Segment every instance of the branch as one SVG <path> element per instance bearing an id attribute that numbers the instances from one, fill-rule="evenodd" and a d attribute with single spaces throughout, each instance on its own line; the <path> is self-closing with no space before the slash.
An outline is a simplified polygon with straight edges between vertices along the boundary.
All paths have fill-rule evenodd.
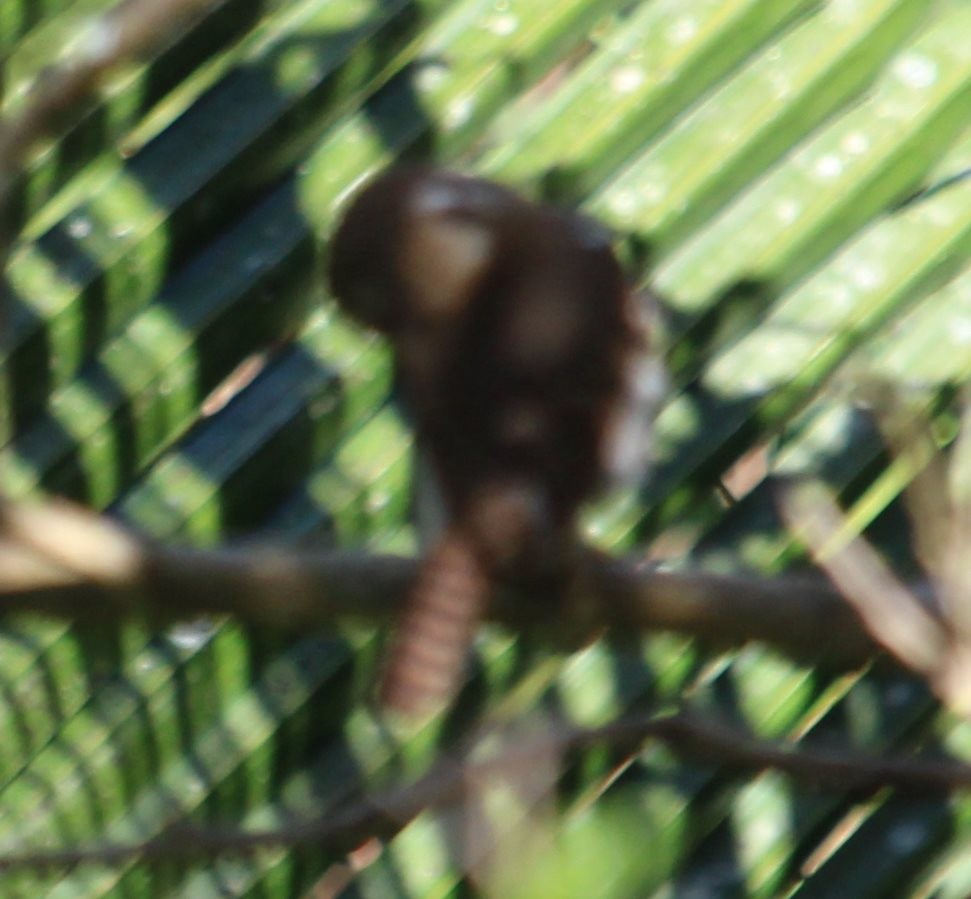
<path id="1" fill-rule="evenodd" d="M 77 507 L 59 501 L 37 504 L 9 504 L 0 511 L 0 613 L 38 613 L 90 623 L 135 617 L 159 624 L 209 614 L 227 614 L 249 623 L 299 629 L 327 627 L 347 618 L 384 624 L 398 611 L 418 568 L 417 560 L 352 552 L 310 552 L 266 545 L 204 551 L 157 544 Z M 855 611 L 826 582 L 808 578 L 763 579 L 702 574 L 664 573 L 591 553 L 584 557 L 583 589 L 567 591 L 567 597 L 525 596 L 513 589 L 502 590 L 487 610 L 489 618 L 514 630 L 577 643 L 606 627 L 620 638 L 638 638 L 646 631 L 667 630 L 700 637 L 723 646 L 760 640 L 801 661 L 846 666 L 861 664 L 877 650 Z"/>
<path id="2" fill-rule="evenodd" d="M 192 858 L 209 858 L 226 853 L 245 854 L 268 848 L 312 847 L 334 854 L 346 854 L 370 838 L 390 839 L 422 812 L 463 801 L 470 782 L 478 782 L 533 765 L 539 760 L 604 744 L 623 747 L 635 753 L 648 740 L 661 741 L 677 754 L 718 768 L 749 773 L 772 769 L 822 789 L 866 795 L 886 786 L 922 794 L 971 789 L 971 767 L 949 760 L 890 758 L 879 759 L 855 753 L 803 750 L 760 741 L 728 725 L 712 723 L 687 714 L 656 717 L 631 717 L 596 728 L 559 727 L 537 738 L 513 741 L 489 759 L 471 763 L 449 757 L 441 758 L 427 774 L 409 784 L 367 798 L 347 808 L 329 811 L 316 818 L 296 821 L 277 828 L 248 831 L 231 828 L 222 829 L 182 823 L 175 824 L 153 839 L 138 843 L 117 843 L 60 850 L 27 851 L 0 856 L 0 870 L 65 868 L 83 862 L 113 865 L 131 861 L 167 861 Z"/>
<path id="3" fill-rule="evenodd" d="M 971 716 L 971 638 L 965 626 L 967 615 L 967 597 L 948 596 L 947 583 L 943 592 L 950 603 L 929 607 L 919 595 L 898 580 L 890 566 L 864 538 L 856 534 L 849 520 L 828 493 L 820 485 L 804 485 L 787 493 L 784 502 L 784 512 L 793 530 L 807 543 L 817 560 L 853 607 L 870 634 L 904 665 L 921 675 L 951 710 L 966 717 Z M 945 549 L 959 550 L 958 541 L 949 539 L 956 525 L 950 518 L 941 537 Z M 944 553 L 940 564 L 950 566 L 950 558 Z"/>
<path id="4" fill-rule="evenodd" d="M 172 42 L 189 24 L 222 0 L 127 0 L 89 23 L 82 33 L 75 50 L 64 63 L 49 68 L 42 72 L 22 103 L 20 112 L 0 126 L 0 271 L 4 266 L 10 243 L 14 237 L 9 208 L 12 192 L 18 176 L 30 155 L 43 140 L 56 136 L 83 116 L 90 101 L 111 71 L 128 62 L 149 58 Z"/>

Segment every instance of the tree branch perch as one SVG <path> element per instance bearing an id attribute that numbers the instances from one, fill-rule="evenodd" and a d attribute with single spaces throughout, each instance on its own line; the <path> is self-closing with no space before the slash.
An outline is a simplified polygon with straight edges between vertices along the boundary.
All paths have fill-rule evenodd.
<path id="1" fill-rule="evenodd" d="M 343 618 L 384 624 L 398 611 L 417 569 L 416 559 L 352 552 L 301 551 L 278 546 L 258 545 L 205 551 L 157 544 L 63 501 L 38 504 L 8 504 L 0 521 L 0 613 L 36 613 L 88 622 L 134 617 L 160 623 L 212 614 L 227 614 L 251 623 L 298 629 L 331 626 Z M 487 613 L 491 620 L 518 631 L 583 640 L 604 627 L 622 639 L 661 629 L 699 637 L 725 646 L 759 640 L 801 661 L 851 667 L 863 662 L 877 650 L 856 612 L 824 580 L 812 578 L 761 579 L 753 577 L 659 572 L 630 561 L 607 560 L 592 553 L 585 558 L 584 590 L 575 598 L 524 596 L 514 589 L 500 591 Z"/>

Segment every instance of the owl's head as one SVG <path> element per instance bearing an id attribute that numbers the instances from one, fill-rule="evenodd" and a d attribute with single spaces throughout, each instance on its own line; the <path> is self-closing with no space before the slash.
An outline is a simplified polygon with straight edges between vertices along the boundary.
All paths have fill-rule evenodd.
<path id="1" fill-rule="evenodd" d="M 372 180 L 354 196 L 344 212 L 331 246 L 329 272 L 331 289 L 345 311 L 360 322 L 382 332 L 392 333 L 405 321 L 426 320 L 430 322 L 459 315 L 495 256 L 501 222 L 526 204 L 514 193 L 493 183 L 441 170 L 413 167 L 393 168 Z"/>

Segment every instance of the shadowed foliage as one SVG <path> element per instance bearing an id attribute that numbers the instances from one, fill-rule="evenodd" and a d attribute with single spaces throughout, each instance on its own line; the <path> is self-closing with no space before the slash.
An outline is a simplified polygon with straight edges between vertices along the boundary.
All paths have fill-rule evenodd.
<path id="1" fill-rule="evenodd" d="M 804 478 L 824 481 L 863 532 L 906 574 L 918 567 L 902 492 L 919 474 L 882 440 L 859 384 L 890 383 L 943 453 L 952 453 L 971 358 L 971 8 L 965 0 L 294 0 L 222 0 L 104 77 L 10 177 L 0 160 L 1 236 L 13 237 L 4 278 L 5 350 L 0 362 L 0 488 L 7 499 L 65 495 L 161 541 L 201 547 L 267 537 L 295 546 L 413 553 L 410 433 L 396 406 L 388 348 L 338 314 L 321 278 L 330 233 L 350 188 L 394 160 L 417 159 L 488 177 L 599 218 L 613 231 L 633 277 L 662 298 L 655 340 L 669 367 L 672 389 L 658 420 L 653 473 L 586 510 L 585 529 L 598 548 L 688 570 L 774 575 L 808 565 L 777 509 L 780 485 Z M 187 819 L 194 827 L 268 829 L 340 809 L 422 772 L 445 750 L 473 761 L 482 722 L 526 721 L 527 735 L 685 708 L 758 736 L 815 749 L 970 760 L 968 722 L 941 709 L 921 680 L 883 662 L 846 674 L 801 665 L 758 643 L 730 650 L 674 634 L 592 641 L 577 652 L 491 625 L 482 630 L 466 688 L 452 711 L 411 730 L 389 727 L 370 702 L 386 631 L 356 624 L 319 633 L 208 618 L 159 628 L 131 623 L 69 624 L 20 615 L 0 627 L 0 853 L 150 840 Z M 383 843 L 277 846 L 189 862 L 124 860 L 63 870 L 0 870 L 3 897 L 412 896 L 967 896 L 971 890 L 971 806 L 967 797 L 823 789 L 773 773 L 746 774 L 706 757 L 687 762 L 661 742 L 619 743 L 560 747 L 453 790 L 441 811 L 407 820 Z M 4 0 L 0 5 L 1 121 L 16 122 L 45 67 L 90 51 L 103 0 Z"/>

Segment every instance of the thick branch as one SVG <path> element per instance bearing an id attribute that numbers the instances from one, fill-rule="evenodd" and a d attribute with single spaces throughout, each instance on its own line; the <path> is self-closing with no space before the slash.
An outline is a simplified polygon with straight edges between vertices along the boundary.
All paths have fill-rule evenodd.
<path id="1" fill-rule="evenodd" d="M 0 539 L 0 612 L 34 612 L 86 622 L 132 617 L 164 622 L 207 614 L 228 614 L 249 622 L 299 629 L 330 626 L 343 618 L 385 623 L 396 613 L 417 570 L 416 560 L 351 552 L 310 552 L 267 546 L 202 551 L 154 544 L 89 513 L 61 502 L 38 505 L 9 505 L 4 511 Z M 662 573 L 620 560 L 607 560 L 592 554 L 586 559 L 582 590 L 570 591 L 570 598 L 527 595 L 513 589 L 502 591 L 489 608 L 488 617 L 512 629 L 537 633 L 555 639 L 581 640 L 606 627 L 619 637 L 637 637 L 651 630 L 669 630 L 729 645 L 756 639 L 802 661 L 853 666 L 872 656 L 876 648 L 853 609 L 823 580 L 791 578 L 773 580 L 700 574 Z"/>

